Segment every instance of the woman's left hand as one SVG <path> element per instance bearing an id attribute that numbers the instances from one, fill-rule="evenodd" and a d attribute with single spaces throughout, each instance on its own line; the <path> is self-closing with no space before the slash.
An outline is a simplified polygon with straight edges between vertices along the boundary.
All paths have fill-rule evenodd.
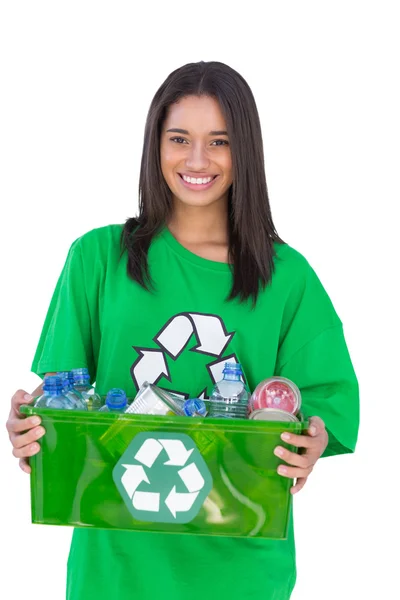
<path id="1" fill-rule="evenodd" d="M 326 449 L 328 442 L 328 434 L 325 428 L 325 424 L 320 417 L 311 417 L 309 421 L 309 427 L 306 432 L 306 435 L 300 435 L 285 433 L 281 435 L 282 440 L 300 449 L 302 449 L 299 454 L 292 452 L 281 446 L 276 447 L 274 451 L 275 455 L 281 458 L 290 466 L 282 465 L 278 466 L 278 473 L 284 477 L 296 479 L 296 483 L 290 490 L 292 494 L 299 492 L 304 486 L 317 461 Z"/>

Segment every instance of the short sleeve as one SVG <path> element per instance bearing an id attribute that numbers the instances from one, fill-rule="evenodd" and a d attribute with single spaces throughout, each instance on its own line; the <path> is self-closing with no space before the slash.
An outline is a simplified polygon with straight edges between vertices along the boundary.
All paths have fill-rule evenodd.
<path id="1" fill-rule="evenodd" d="M 31 370 L 42 378 L 48 372 L 55 372 L 85 367 L 89 369 L 92 381 L 95 381 L 96 373 L 91 332 L 91 320 L 85 286 L 84 268 L 79 238 L 72 244 L 51 300 L 32 365 Z"/>
<path id="2" fill-rule="evenodd" d="M 346 343 L 342 323 L 328 294 L 317 275 L 305 258 L 297 254 L 296 271 L 285 306 L 283 324 L 275 371 L 276 375 L 290 379 L 299 387 L 302 397 L 302 412 L 306 417 L 317 416 L 323 419 L 329 434 L 329 444 L 323 456 L 353 452 L 356 444 L 359 425 L 359 392 L 357 379 Z"/>
<path id="3" fill-rule="evenodd" d="M 317 416 L 321 417 L 324 422 L 329 435 L 329 441 L 328 446 L 323 456 L 348 453 L 354 451 L 357 439 L 359 423 L 359 390 L 357 380 L 349 354 L 344 335 L 342 325 L 336 325 L 322 332 L 300 349 L 284 364 L 280 368 L 277 374 L 294 381 L 300 390 L 302 398 L 302 411 L 306 417 Z"/>

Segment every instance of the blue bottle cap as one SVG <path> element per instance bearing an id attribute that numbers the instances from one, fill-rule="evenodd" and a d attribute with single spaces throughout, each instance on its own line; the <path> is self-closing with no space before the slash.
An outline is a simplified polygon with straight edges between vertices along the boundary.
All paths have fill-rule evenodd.
<path id="1" fill-rule="evenodd" d="M 205 416 L 207 412 L 207 409 L 204 401 L 198 398 L 192 398 L 194 399 L 189 399 L 184 402 L 183 409 L 187 416 L 192 416 L 195 414 L 202 416 Z"/>
<path id="2" fill-rule="evenodd" d="M 117 388 L 113 388 L 107 393 L 106 400 L 106 405 L 110 408 L 118 409 L 123 408 L 127 405 L 127 397 L 125 391 L 121 389 Z"/>
<path id="3" fill-rule="evenodd" d="M 55 395 L 61 395 L 63 391 L 64 387 L 64 383 L 62 377 L 55 375 L 45 377 L 43 387 L 44 392 L 52 393 L 50 394 Z"/>
<path id="4" fill-rule="evenodd" d="M 74 378 L 79 377 L 86 377 L 90 378 L 90 376 L 87 368 L 78 368 L 80 369 L 75 369 L 71 370 L 71 373 Z"/>
<path id="5" fill-rule="evenodd" d="M 44 386 L 50 386 L 61 385 L 62 383 L 62 377 L 61 377 L 58 375 L 49 375 L 44 377 Z"/>
<path id="6" fill-rule="evenodd" d="M 86 368 L 82 368 L 72 369 L 71 371 L 73 375 L 78 374 L 82 374 L 89 375 L 89 372 L 87 368 L 85 367 Z"/>
<path id="7" fill-rule="evenodd" d="M 87 368 L 78 368 L 80 369 L 75 369 L 71 370 L 72 377 L 73 379 L 73 383 L 90 383 L 90 376 Z"/>
<path id="8" fill-rule="evenodd" d="M 58 372 L 57 375 L 61 378 L 64 392 L 65 391 L 69 391 L 72 389 L 73 385 L 73 381 L 71 381 L 70 372 L 66 371 L 62 372 Z"/>
<path id="9" fill-rule="evenodd" d="M 224 374 L 232 374 L 241 375 L 243 374 L 242 367 L 240 363 L 232 363 L 226 362 L 223 371 Z"/>

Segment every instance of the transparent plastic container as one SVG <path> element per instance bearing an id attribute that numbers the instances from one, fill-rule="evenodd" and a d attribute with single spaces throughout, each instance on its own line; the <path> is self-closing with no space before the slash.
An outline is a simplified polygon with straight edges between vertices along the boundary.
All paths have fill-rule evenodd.
<path id="1" fill-rule="evenodd" d="M 43 388 L 43 395 L 36 399 L 35 403 L 35 407 L 42 408 L 47 408 L 69 410 L 76 410 L 79 408 L 74 398 L 68 397 L 68 388 L 66 388 L 65 383 L 61 377 L 57 376 L 47 376 L 44 381 Z"/>
<path id="2" fill-rule="evenodd" d="M 64 395 L 68 397 L 75 406 L 75 410 L 87 410 L 87 406 L 83 398 L 80 393 L 73 389 L 73 376 L 71 372 L 60 372 L 56 374 L 62 379 L 63 385 L 63 389 Z"/>
<path id="3" fill-rule="evenodd" d="M 98 410 L 102 407 L 103 403 L 101 397 L 96 393 L 95 388 L 91 385 L 90 380 L 90 376 L 87 368 L 81 368 L 77 369 L 73 369 L 71 372 L 73 379 L 73 387 L 76 392 L 81 396 L 87 407 L 88 411 L 94 410 Z"/>
<path id="4" fill-rule="evenodd" d="M 74 383 L 74 379 L 73 375 L 71 371 L 63 371 L 61 372 L 57 372 L 56 375 L 60 377 L 64 380 L 64 379 L 68 379 L 68 380 L 73 388 Z"/>
<path id="5" fill-rule="evenodd" d="M 85 412 L 42 409 L 28 405 L 20 407 L 21 413 L 27 416 L 40 415 L 46 433 L 39 441 L 41 451 L 31 458 L 31 514 L 33 523 L 106 529 L 161 532 L 180 534 L 279 539 L 287 538 L 292 498 L 290 491 L 293 480 L 278 475 L 277 468 L 282 461 L 274 455 L 274 447 L 281 445 L 296 453 L 296 448 L 283 442 L 280 437 L 284 431 L 300 434 L 309 426 L 307 422 L 274 422 L 236 419 L 188 418 L 184 416 L 161 416 L 95 411 Z M 150 518 L 139 520 L 133 517 L 114 480 L 113 474 L 121 461 L 126 465 L 126 453 L 132 442 L 145 433 L 156 440 L 168 436 L 171 440 L 178 434 L 187 434 L 206 464 L 212 479 L 212 487 L 195 517 L 187 523 L 167 523 L 155 522 Z M 147 476 L 153 485 L 151 472 L 144 466 Z M 184 467 L 167 466 L 164 468 L 178 471 Z M 169 457 L 163 453 L 159 457 L 163 464 Z M 144 480 L 140 489 L 146 490 L 149 485 Z"/>
<path id="6" fill-rule="evenodd" d="M 286 421 L 291 422 L 295 422 L 299 420 L 299 418 L 291 413 L 282 410 L 269 408 L 265 408 L 263 409 L 258 409 L 250 413 L 249 419 L 271 421 L 277 421 L 284 422 Z"/>
<path id="7" fill-rule="evenodd" d="M 243 375 L 240 363 L 226 363 L 223 372 L 223 379 L 215 384 L 212 390 L 209 401 L 209 416 L 216 418 L 241 418 L 246 419 L 248 415 L 248 406 L 250 394 L 242 378 Z"/>
<path id="8" fill-rule="evenodd" d="M 283 410 L 296 416 L 301 407 L 301 394 L 299 389 L 294 382 L 286 378 L 280 377 L 271 377 L 259 383 L 250 398 L 249 407 L 250 411 L 254 411 L 262 409 L 272 409 Z"/>
<path id="9" fill-rule="evenodd" d="M 163 416 L 176 414 L 181 416 L 185 415 L 183 408 L 183 401 L 179 400 L 174 396 L 169 394 L 160 388 L 146 381 L 143 384 L 139 390 L 133 401 L 125 412 L 133 414 L 141 414 L 158 415 Z"/>
<path id="10" fill-rule="evenodd" d="M 195 417 L 205 417 L 208 411 L 206 405 L 204 401 L 198 398 L 192 398 L 184 401 L 183 406 L 183 410 L 186 416 Z"/>
<path id="11" fill-rule="evenodd" d="M 113 388 L 107 393 L 105 405 L 100 408 L 100 412 L 105 412 L 124 413 L 127 408 L 127 397 L 125 391 L 121 389 L 117 388 Z"/>

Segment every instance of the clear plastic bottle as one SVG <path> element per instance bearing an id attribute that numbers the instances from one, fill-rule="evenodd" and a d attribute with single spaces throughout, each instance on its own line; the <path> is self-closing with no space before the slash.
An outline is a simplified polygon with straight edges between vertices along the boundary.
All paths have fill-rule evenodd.
<path id="1" fill-rule="evenodd" d="M 209 416 L 216 418 L 242 418 L 246 419 L 248 414 L 248 405 L 250 394 L 241 378 L 243 373 L 240 363 L 225 363 L 223 374 L 223 379 L 215 384 L 210 395 L 209 410 Z"/>
<path id="2" fill-rule="evenodd" d="M 82 396 L 78 391 L 74 389 L 73 384 L 73 373 L 66 371 L 64 372 L 58 372 L 57 375 L 62 379 L 64 395 L 68 397 L 76 406 L 76 410 L 87 410 L 88 408 L 85 401 Z"/>
<path id="3" fill-rule="evenodd" d="M 106 400 L 106 404 L 99 409 L 100 411 L 105 412 L 111 412 L 124 413 L 127 408 L 127 396 L 123 389 L 113 388 L 107 393 Z"/>
<path id="4" fill-rule="evenodd" d="M 64 394 L 64 383 L 61 377 L 55 376 L 47 376 L 44 381 L 43 388 L 43 395 L 38 398 L 35 403 L 35 407 L 42 408 L 62 409 L 69 410 L 76 410 L 76 404 Z"/>
<path id="5" fill-rule="evenodd" d="M 74 377 L 72 372 L 70 371 L 64 371 L 60 372 L 57 372 L 56 375 L 59 376 L 63 378 L 68 378 L 69 382 L 70 382 L 72 387 L 73 387 L 74 381 Z"/>
<path id="6" fill-rule="evenodd" d="M 96 392 L 94 388 L 90 382 L 90 376 L 87 368 L 81 368 L 77 369 L 73 369 L 71 373 L 73 377 L 73 386 L 74 390 L 80 394 L 86 405 L 89 411 L 94 410 L 92 411 L 99 410 L 102 406 L 102 401 L 100 396 Z"/>

